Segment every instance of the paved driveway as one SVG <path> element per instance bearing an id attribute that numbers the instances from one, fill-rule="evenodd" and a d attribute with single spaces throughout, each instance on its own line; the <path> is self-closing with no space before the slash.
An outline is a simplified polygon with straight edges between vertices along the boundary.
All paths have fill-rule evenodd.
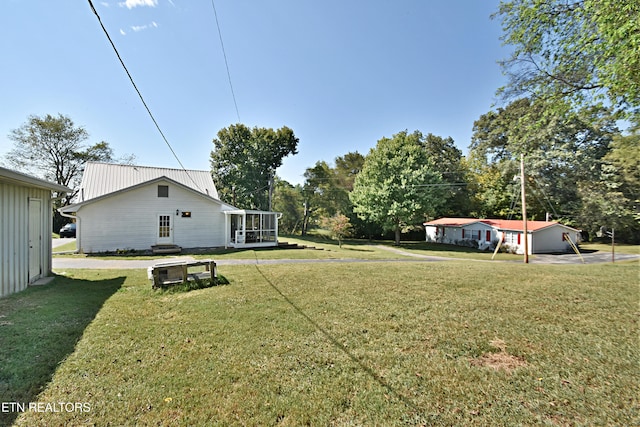
<path id="1" fill-rule="evenodd" d="M 53 258 L 53 269 L 57 270 L 72 269 L 145 269 L 160 262 L 190 261 L 195 259 L 189 256 L 179 256 L 170 258 L 164 258 L 153 260 L 103 259 L 97 257 L 75 258 Z M 461 258 L 453 258 L 439 257 L 410 253 L 397 248 L 385 246 L 377 246 L 398 254 L 406 255 L 407 259 L 372 260 L 360 259 L 284 259 L 264 260 L 248 259 L 216 260 L 216 264 L 220 266 L 227 265 L 256 265 L 306 263 L 383 262 L 400 262 L 419 261 L 428 262 L 461 260 Z M 533 264 L 581 264 L 582 260 L 575 254 L 563 254 L 559 255 L 539 254 L 530 257 L 529 261 Z M 596 252 L 588 254 L 583 254 L 584 262 L 590 264 L 611 262 L 611 254 L 604 252 Z M 616 254 L 616 261 L 640 260 L 640 255 Z M 488 261 L 468 260 L 478 262 L 522 262 L 520 261 Z"/>
<path id="2" fill-rule="evenodd" d="M 103 259 L 89 257 L 85 258 L 53 258 L 53 269 L 58 271 L 66 269 L 146 269 L 158 263 L 165 263 L 181 261 L 192 261 L 196 259 L 188 256 L 180 256 L 182 257 L 165 258 L 154 260 L 143 260 L 111 259 L 107 260 Z M 232 265 L 266 265 L 281 264 L 324 263 L 361 263 L 384 262 L 412 262 L 419 261 L 428 262 L 454 260 L 453 258 L 425 257 L 421 259 L 390 259 L 386 260 L 362 259 L 277 259 L 266 260 L 246 259 L 216 260 L 217 266 Z"/>
<path id="3" fill-rule="evenodd" d="M 607 252 L 582 253 L 582 259 L 576 253 L 562 254 L 539 254 L 529 256 L 529 263 L 548 264 L 579 264 L 583 262 L 587 264 L 611 262 L 611 253 Z M 435 257 L 403 251 L 402 249 L 381 245 L 375 246 L 381 249 L 416 258 L 427 258 L 433 260 L 451 260 L 454 258 Z M 615 261 L 640 260 L 640 255 L 624 254 L 615 254 Z M 483 262 L 522 262 L 520 261 L 480 261 Z"/>
<path id="4" fill-rule="evenodd" d="M 558 255 L 554 254 L 538 254 L 530 257 L 530 263 L 556 264 L 577 264 L 582 263 L 581 258 L 575 253 L 573 254 L 562 254 Z M 612 262 L 611 252 L 595 252 L 593 253 L 583 253 L 582 256 L 585 264 L 602 263 Z M 626 254 L 615 254 L 615 261 L 640 260 L 640 255 Z"/>
<path id="5" fill-rule="evenodd" d="M 117 259 L 105 260 L 98 257 L 76 258 L 53 258 L 53 268 L 58 270 L 79 268 L 92 269 L 145 269 L 159 262 L 169 262 L 195 259 L 189 256 L 179 256 L 172 258 L 163 258 L 155 260 L 139 260 Z M 582 259 L 574 253 L 562 254 L 538 254 L 530 256 L 529 262 L 536 264 L 581 264 L 583 259 L 585 264 L 604 263 L 611 262 L 611 252 L 582 253 Z M 218 265 L 278 264 L 287 263 L 316 263 L 339 262 L 378 262 L 386 260 L 340 259 L 287 259 L 265 260 L 245 259 L 247 260 L 215 260 Z M 447 261 L 461 258 L 450 258 L 425 255 L 408 252 L 398 248 L 382 245 L 376 245 L 377 248 L 409 257 L 405 260 L 391 259 L 385 262 L 399 262 L 415 260 L 426 261 Z M 615 261 L 640 260 L 640 255 L 615 253 Z M 51 240 L 55 253 L 55 248 L 75 241 L 75 238 L 60 238 Z M 503 261 L 490 261 L 494 262 L 505 262 Z"/>

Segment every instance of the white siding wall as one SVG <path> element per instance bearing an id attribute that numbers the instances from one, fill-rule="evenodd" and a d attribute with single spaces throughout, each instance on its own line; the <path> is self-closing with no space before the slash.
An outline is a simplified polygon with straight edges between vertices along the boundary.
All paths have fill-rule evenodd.
<path id="1" fill-rule="evenodd" d="M 35 188 L 0 181 L 0 297 L 23 290 L 32 282 L 38 278 L 49 275 L 51 271 L 51 242 L 52 220 L 51 191 Z M 41 200 L 41 211 L 40 226 L 42 238 L 40 242 L 40 274 L 29 278 L 29 198 Z"/>
<path id="2" fill-rule="evenodd" d="M 489 243 L 494 240 L 498 240 L 501 233 L 504 234 L 504 238 L 503 245 L 507 245 L 515 249 L 517 254 L 524 254 L 524 236 L 522 231 L 509 230 L 499 231 L 488 225 L 476 223 L 470 225 L 461 227 L 444 227 L 444 238 L 442 235 L 442 227 L 430 226 L 425 226 L 426 240 L 432 242 L 438 242 L 454 244 L 456 240 L 462 240 L 462 229 L 464 229 L 465 240 L 471 239 L 473 230 L 480 230 L 480 244 L 486 244 L 486 231 L 490 229 L 491 235 L 491 239 Z M 568 233 L 575 244 L 578 232 L 560 224 L 539 230 L 534 233 L 528 232 L 528 254 L 537 253 L 564 252 L 572 251 L 568 242 L 562 240 L 562 233 Z M 439 228 L 439 234 L 437 234 L 436 228 Z M 518 244 L 518 237 L 521 242 Z"/>
<path id="3" fill-rule="evenodd" d="M 563 233 L 568 233 L 572 241 L 576 244 L 577 235 L 577 231 L 573 231 L 560 225 L 556 225 L 545 229 L 540 230 L 534 233 L 533 249 L 533 253 L 568 252 L 572 250 L 568 242 L 564 241 L 562 237 Z"/>
<path id="4" fill-rule="evenodd" d="M 444 227 L 444 235 L 442 239 L 442 243 L 454 244 L 456 239 L 457 240 L 461 239 L 461 229 L 457 227 Z"/>
<path id="5" fill-rule="evenodd" d="M 168 182 L 156 182 L 147 186 L 115 195 L 80 208 L 77 214 L 79 218 L 79 249 L 84 253 L 111 251 L 118 249 L 127 249 L 146 250 L 157 243 L 157 219 L 159 214 L 171 215 L 173 243 L 183 247 L 195 247 L 224 246 L 224 217 L 219 204 Z M 169 185 L 169 198 L 157 197 L 157 185 Z M 175 210 L 191 212 L 191 218 L 182 218 Z"/>
<path id="6" fill-rule="evenodd" d="M 491 226 L 481 223 L 474 223 L 474 224 L 463 227 L 464 231 L 464 238 L 462 238 L 462 231 L 460 234 L 460 239 L 469 240 L 471 239 L 476 240 L 481 243 L 487 242 L 486 239 L 486 231 L 489 230 L 491 234 L 490 235 L 489 244 L 492 240 L 497 238 L 494 230 Z"/>
<path id="7" fill-rule="evenodd" d="M 427 242 L 436 242 L 437 240 L 437 227 L 435 226 L 425 226 L 425 237 Z"/>

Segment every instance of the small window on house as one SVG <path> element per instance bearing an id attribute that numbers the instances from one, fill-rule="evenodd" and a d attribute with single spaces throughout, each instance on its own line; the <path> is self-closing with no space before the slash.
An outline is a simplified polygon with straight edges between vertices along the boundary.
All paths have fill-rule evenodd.
<path id="1" fill-rule="evenodd" d="M 191 218 L 191 212 L 189 211 L 182 211 L 181 216 L 184 218 Z"/>
<path id="2" fill-rule="evenodd" d="M 158 197 L 169 197 L 169 187 L 165 185 L 158 185 Z"/>

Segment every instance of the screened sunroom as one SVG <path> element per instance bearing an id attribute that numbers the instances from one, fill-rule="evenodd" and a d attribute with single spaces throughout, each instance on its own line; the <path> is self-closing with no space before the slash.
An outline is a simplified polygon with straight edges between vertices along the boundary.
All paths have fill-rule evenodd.
<path id="1" fill-rule="evenodd" d="M 229 211 L 224 211 L 225 217 L 225 247 L 239 248 L 256 247 L 278 246 L 278 220 L 282 215 L 276 212 L 272 212 L 248 210 L 231 210 Z"/>

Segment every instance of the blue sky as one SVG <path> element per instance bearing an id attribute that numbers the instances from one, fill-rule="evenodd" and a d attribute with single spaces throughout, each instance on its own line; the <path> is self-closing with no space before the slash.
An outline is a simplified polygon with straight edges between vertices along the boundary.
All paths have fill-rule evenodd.
<path id="1" fill-rule="evenodd" d="M 474 121 L 496 104 L 495 90 L 505 82 L 497 62 L 509 54 L 500 42 L 500 22 L 489 17 L 498 8 L 499 0 L 252 0 L 214 0 L 238 109 L 234 105 L 211 0 L 92 0 L 95 7 L 160 128 L 186 168 L 208 170 L 212 140 L 219 130 L 239 121 L 251 127 L 291 127 L 300 141 L 297 155 L 287 158 L 277 174 L 291 183 L 302 183 L 304 170 L 322 159 L 330 163 L 338 156 L 354 151 L 365 154 L 381 139 L 406 129 L 453 138 L 460 150 L 468 151 Z M 131 84 L 86 0 L 37 1 L 4 0 L 0 17 L 0 50 L 3 56 L 0 80 L 0 157 L 14 146 L 7 134 L 24 124 L 30 115 L 65 114 L 91 134 L 88 143 L 108 142 L 118 156 L 134 154 L 139 165 L 180 168 Z"/>

